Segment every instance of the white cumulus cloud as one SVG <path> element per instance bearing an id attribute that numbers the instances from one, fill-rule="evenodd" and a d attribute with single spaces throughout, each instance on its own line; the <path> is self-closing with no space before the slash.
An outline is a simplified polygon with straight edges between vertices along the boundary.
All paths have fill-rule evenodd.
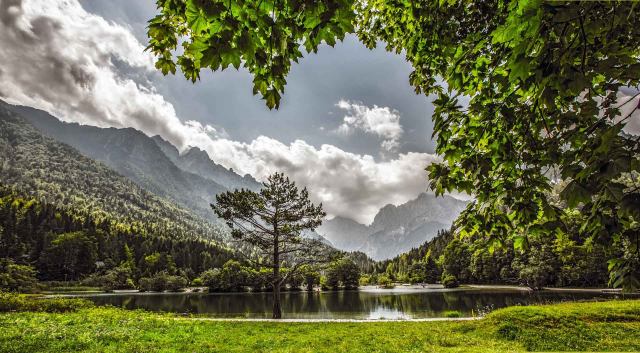
<path id="1" fill-rule="evenodd" d="M 199 146 L 207 151 L 215 161 L 242 173 L 248 173 L 263 181 L 268 175 L 277 171 L 283 172 L 299 184 L 308 187 L 311 198 L 317 202 L 321 202 L 330 216 L 340 215 L 364 223 L 370 223 L 379 209 L 387 204 L 399 204 L 409 201 L 428 188 L 425 166 L 438 160 L 436 156 L 424 153 L 413 153 L 401 154 L 395 159 L 382 162 L 376 162 L 372 156 L 349 153 L 331 145 L 326 145 L 316 148 L 301 140 L 297 140 L 288 145 L 274 139 L 262 136 L 249 143 L 242 143 L 226 139 L 204 141 Z"/>
<path id="2" fill-rule="evenodd" d="M 396 150 L 399 146 L 399 140 L 402 136 L 404 131 L 400 123 L 400 116 L 399 112 L 388 107 L 379 107 L 375 105 L 371 107 L 361 104 L 342 99 L 335 105 L 339 108 L 346 111 L 348 115 L 344 116 L 342 124 L 338 127 L 337 131 L 346 134 L 350 134 L 355 130 L 359 130 L 376 135 L 384 140 L 380 145 L 384 150 L 388 152 Z"/>

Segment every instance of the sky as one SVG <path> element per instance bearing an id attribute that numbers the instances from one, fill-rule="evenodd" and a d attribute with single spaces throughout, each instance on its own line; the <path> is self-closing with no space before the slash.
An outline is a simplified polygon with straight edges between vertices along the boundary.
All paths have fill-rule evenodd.
<path id="1" fill-rule="evenodd" d="M 287 173 L 296 183 L 308 187 L 312 201 L 321 202 L 329 215 L 348 217 L 365 224 L 370 223 L 378 210 L 387 204 L 400 204 L 415 198 L 429 187 L 425 167 L 438 160 L 431 140 L 433 108 L 430 97 L 415 94 L 407 81 L 412 68 L 401 55 L 386 52 L 383 48 L 368 50 L 353 35 L 333 48 L 325 46 L 316 54 L 309 54 L 292 68 L 279 110 L 269 111 L 259 96 L 252 96 L 251 76 L 244 70 L 228 69 L 222 72 L 203 71 L 200 81 L 194 84 L 179 75 L 164 76 L 154 68 L 154 58 L 146 51 L 146 22 L 156 14 L 154 0 L 0 0 L 0 98 L 14 104 L 28 105 L 48 111 L 63 120 L 104 127 L 134 127 L 150 136 L 160 135 L 183 151 L 194 145 L 205 150 L 212 160 L 241 174 L 249 173 L 261 181 L 275 171 Z"/>

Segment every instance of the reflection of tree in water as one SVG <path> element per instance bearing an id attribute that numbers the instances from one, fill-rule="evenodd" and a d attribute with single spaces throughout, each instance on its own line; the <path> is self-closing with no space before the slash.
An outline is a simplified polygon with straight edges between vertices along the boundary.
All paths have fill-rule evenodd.
<path id="1" fill-rule="evenodd" d="M 291 318 L 367 318 L 371 313 L 382 312 L 399 312 L 414 317 L 437 317 L 450 310 L 455 310 L 467 315 L 488 308 L 499 308 L 508 306 L 545 303 L 573 300 L 600 298 L 613 298 L 598 293 L 576 292 L 531 292 L 483 289 L 476 290 L 435 291 L 411 293 L 342 291 L 332 292 L 283 292 L 282 301 L 284 316 Z M 271 293 L 234 293 L 216 294 L 194 293 L 159 294 L 123 294 L 92 296 L 88 297 L 99 305 L 110 305 L 132 309 L 142 308 L 146 310 L 185 313 L 199 313 L 230 317 L 248 317 L 269 318 L 271 311 Z"/>

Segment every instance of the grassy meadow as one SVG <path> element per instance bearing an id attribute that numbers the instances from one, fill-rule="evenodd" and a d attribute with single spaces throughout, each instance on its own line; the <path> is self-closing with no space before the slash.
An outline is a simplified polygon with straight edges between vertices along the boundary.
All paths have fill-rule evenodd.
<path id="1" fill-rule="evenodd" d="M 9 295 L 2 298 L 4 312 L 12 305 L 15 311 L 0 313 L 0 352 L 430 352 L 469 352 L 574 351 L 640 351 L 640 300 L 570 303 L 540 306 L 512 307 L 494 311 L 482 319 L 474 321 L 406 322 L 325 322 L 317 323 L 231 322 L 201 320 L 177 315 L 124 310 L 110 307 L 93 307 L 82 300 L 70 305 L 67 298 L 44 301 L 22 297 L 7 304 Z"/>

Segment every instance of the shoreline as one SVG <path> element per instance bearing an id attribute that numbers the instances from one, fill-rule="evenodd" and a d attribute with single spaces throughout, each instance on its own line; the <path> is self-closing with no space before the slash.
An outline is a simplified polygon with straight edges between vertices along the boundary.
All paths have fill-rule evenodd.
<path id="1" fill-rule="evenodd" d="M 485 316 L 477 316 L 475 317 L 454 317 L 450 318 L 446 317 L 420 318 L 409 318 L 387 319 L 315 319 L 293 318 L 289 319 L 249 318 L 225 318 L 191 317 L 175 317 L 174 320 L 218 322 L 232 322 L 283 323 L 354 323 L 399 322 L 434 322 L 465 321 L 474 321 L 483 319 Z"/>
<path id="2" fill-rule="evenodd" d="M 446 288 L 439 284 L 418 285 L 406 284 L 400 284 L 393 288 L 382 288 L 370 285 L 360 287 L 354 290 L 333 290 L 325 291 L 315 290 L 311 292 L 305 290 L 281 292 L 284 294 L 290 293 L 293 294 L 328 294 L 338 292 L 354 292 L 388 294 L 427 293 L 452 292 L 483 290 L 511 291 L 532 293 L 537 292 L 575 292 L 590 293 L 613 294 L 623 294 L 620 289 L 604 288 L 578 288 L 544 287 L 539 290 L 534 290 L 529 287 L 513 285 L 471 284 L 465 284 L 455 288 Z M 100 291 L 44 291 L 37 294 L 47 297 L 110 296 L 125 295 L 244 295 L 267 294 L 272 292 L 254 292 L 250 291 L 240 292 L 209 292 L 201 287 L 195 288 L 187 288 L 183 291 L 143 292 L 134 289 L 128 290 Z M 633 295 L 639 293 L 630 293 Z"/>

